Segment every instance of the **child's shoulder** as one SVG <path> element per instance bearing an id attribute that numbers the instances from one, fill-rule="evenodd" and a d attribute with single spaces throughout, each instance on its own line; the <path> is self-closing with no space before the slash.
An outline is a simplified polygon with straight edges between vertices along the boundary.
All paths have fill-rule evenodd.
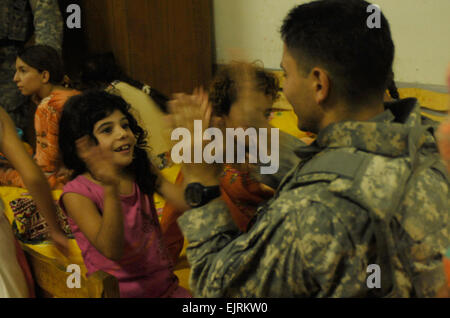
<path id="1" fill-rule="evenodd" d="M 80 195 L 86 198 L 91 200 L 95 205 L 102 209 L 104 196 L 103 188 L 97 184 L 89 180 L 86 176 L 80 175 L 75 178 L 69 182 L 63 187 L 63 191 L 59 199 L 60 204 L 63 208 L 64 206 L 63 198 L 68 194 L 75 194 Z"/>
<path id="2" fill-rule="evenodd" d="M 101 186 L 98 185 L 93 182 L 83 175 L 78 175 L 77 177 L 67 183 L 63 188 L 63 193 L 71 192 L 81 194 L 85 196 L 90 197 L 94 194 L 98 193 L 102 190 Z"/>

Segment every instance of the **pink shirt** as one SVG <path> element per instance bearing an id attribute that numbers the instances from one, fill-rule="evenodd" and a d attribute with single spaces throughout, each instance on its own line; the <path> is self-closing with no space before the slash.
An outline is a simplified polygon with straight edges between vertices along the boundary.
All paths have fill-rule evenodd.
<path id="1" fill-rule="evenodd" d="M 178 278 L 173 274 L 171 262 L 163 242 L 159 223 L 152 198 L 144 195 L 135 182 L 133 193 L 129 195 L 121 195 L 122 210 L 124 215 L 124 237 L 125 241 L 123 258 L 117 262 L 111 260 L 102 255 L 88 240 L 73 220 L 68 216 L 68 221 L 82 254 L 87 271 L 88 276 L 96 271 L 101 270 L 114 276 L 119 280 L 120 297 L 127 298 L 134 297 L 190 297 L 189 293 L 178 285 Z M 80 175 L 65 185 L 59 202 L 63 210 L 62 196 L 70 192 L 80 194 L 92 200 L 101 214 L 103 210 L 104 198 L 103 187 Z"/>

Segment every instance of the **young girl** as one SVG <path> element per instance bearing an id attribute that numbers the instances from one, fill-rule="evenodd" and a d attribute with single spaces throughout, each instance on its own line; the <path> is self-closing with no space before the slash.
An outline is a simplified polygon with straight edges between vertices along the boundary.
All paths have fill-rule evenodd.
<path id="1" fill-rule="evenodd" d="M 98 270 L 102 270 L 118 278 L 121 297 L 188 297 L 189 293 L 178 285 L 178 280 L 172 271 L 172 265 L 164 245 L 153 200 L 153 194 L 156 189 L 164 195 L 173 190 L 169 182 L 161 180 L 154 174 L 145 149 L 145 132 L 130 113 L 128 104 L 120 97 L 101 91 L 92 91 L 71 98 L 66 104 L 60 122 L 60 145 L 63 161 L 66 167 L 73 170 L 72 180 L 64 188 L 60 203 L 64 211 L 68 214 L 70 226 L 80 248 L 89 275 Z M 184 210 L 183 202 L 177 202 L 178 206 Z"/>
<path id="2" fill-rule="evenodd" d="M 140 126 L 146 130 L 151 132 L 148 137 L 148 145 L 151 150 L 148 154 L 153 165 L 161 169 L 167 164 L 164 153 L 170 150 L 170 144 L 164 133 L 164 117 L 167 112 L 167 103 L 169 99 L 164 95 L 153 87 L 144 84 L 126 75 L 117 64 L 112 53 L 107 53 L 88 57 L 81 66 L 80 78 L 81 82 L 78 86 L 84 90 L 87 88 L 103 89 L 110 93 L 121 96 L 127 103 L 131 105 L 132 113 L 137 120 Z"/>
<path id="3" fill-rule="evenodd" d="M 13 80 L 17 85 L 22 94 L 31 98 L 38 105 L 34 117 L 34 125 L 36 137 L 35 142 L 35 146 L 34 159 L 44 172 L 52 188 L 61 188 L 66 180 L 64 176 L 59 174 L 61 163 L 58 150 L 58 128 L 59 120 L 65 102 L 69 97 L 79 93 L 78 91 L 66 88 L 62 86 L 64 75 L 62 63 L 56 50 L 49 46 L 41 45 L 29 47 L 20 52 L 16 60 L 16 72 Z M 0 176 L 0 184 L 22 187 L 25 186 L 22 179 L 16 170 L 8 168 L 2 168 Z"/>
<path id="4" fill-rule="evenodd" d="M 56 218 L 56 208 L 54 204 L 50 188 L 42 172 L 29 155 L 23 145 L 16 133 L 16 129 L 12 120 L 3 108 L 0 107 L 0 150 L 18 172 L 21 176 L 26 187 L 32 196 L 39 210 L 45 218 L 50 230 L 50 235 L 56 245 L 63 253 L 67 253 L 68 247 L 68 241 L 59 227 Z M 10 225 L 3 212 L 3 206 L 0 199 L 0 298 L 7 297 L 26 297 L 33 296 L 33 288 L 31 275 L 24 254 L 22 250 L 15 240 Z"/>

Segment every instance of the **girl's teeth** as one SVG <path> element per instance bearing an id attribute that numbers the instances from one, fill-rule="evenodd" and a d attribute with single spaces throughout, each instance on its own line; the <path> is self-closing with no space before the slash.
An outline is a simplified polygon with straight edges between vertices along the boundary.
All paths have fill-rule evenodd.
<path id="1" fill-rule="evenodd" d="M 128 145 L 127 146 L 123 146 L 117 149 L 116 151 L 120 151 L 129 150 L 130 148 Z"/>

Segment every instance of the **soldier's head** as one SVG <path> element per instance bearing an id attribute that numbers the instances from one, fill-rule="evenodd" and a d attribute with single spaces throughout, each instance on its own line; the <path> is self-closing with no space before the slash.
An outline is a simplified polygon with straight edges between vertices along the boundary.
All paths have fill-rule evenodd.
<path id="1" fill-rule="evenodd" d="M 16 84 L 23 95 L 29 95 L 38 94 L 44 86 L 53 85 L 59 85 L 63 82 L 64 76 L 63 64 L 59 55 L 56 50 L 49 46 L 45 45 L 37 45 L 25 48 L 19 53 L 16 59 L 16 72 L 13 79 Z"/>
<path id="2" fill-rule="evenodd" d="M 284 92 L 299 117 L 299 128 L 307 131 L 318 132 L 323 126 L 323 119 L 331 109 L 337 105 L 347 108 L 348 113 L 357 112 L 378 101 L 382 103 L 384 92 L 389 81 L 394 54 L 394 47 L 388 22 L 382 13 L 378 10 L 380 24 L 371 29 L 369 21 L 373 13 L 368 9 L 371 4 L 362 0 L 320 0 L 298 6 L 291 10 L 285 19 L 281 28 L 281 33 L 284 44 L 281 66 L 285 73 Z"/>

